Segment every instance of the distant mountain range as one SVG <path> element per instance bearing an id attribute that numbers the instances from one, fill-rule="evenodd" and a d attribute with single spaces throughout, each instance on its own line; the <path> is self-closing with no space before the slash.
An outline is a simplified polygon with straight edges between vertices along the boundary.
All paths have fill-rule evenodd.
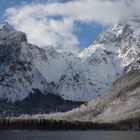
<path id="1" fill-rule="evenodd" d="M 47 46 L 43 48 L 28 43 L 25 33 L 17 31 L 6 22 L 0 24 L 0 101 L 1 105 L 0 110 L 0 114 L 11 114 L 9 109 L 13 112 L 17 109 L 16 103 L 20 103 L 22 107 L 18 107 L 18 112 L 27 113 L 32 114 L 32 107 L 28 112 L 24 112 L 28 104 L 34 100 L 34 104 L 38 103 L 37 97 L 41 98 L 42 105 L 39 104 L 37 108 L 39 108 L 37 112 L 33 111 L 35 113 L 46 113 L 59 110 L 60 111 L 65 111 L 77 107 L 83 102 L 92 101 L 85 105 L 81 106 L 81 108 L 76 109 L 76 114 L 71 111 L 68 114 L 74 115 L 76 119 L 83 119 L 103 121 L 113 120 L 114 118 L 113 113 L 116 113 L 118 119 L 126 113 L 135 111 L 139 106 L 139 90 L 140 50 L 140 16 L 135 16 L 125 21 L 123 21 L 110 28 L 101 34 L 93 44 L 78 54 L 74 54 L 70 52 L 58 52 L 51 46 Z M 55 105 L 48 111 L 43 108 L 48 105 L 46 102 L 50 104 L 56 103 L 56 100 L 61 98 L 62 103 Z M 43 99 L 51 96 L 51 102 Z M 12 103 L 14 109 L 9 108 Z M 71 118 L 70 116 L 65 114 L 67 118 Z M 22 104 L 26 102 L 26 106 Z M 66 104 L 66 109 L 64 109 Z"/>

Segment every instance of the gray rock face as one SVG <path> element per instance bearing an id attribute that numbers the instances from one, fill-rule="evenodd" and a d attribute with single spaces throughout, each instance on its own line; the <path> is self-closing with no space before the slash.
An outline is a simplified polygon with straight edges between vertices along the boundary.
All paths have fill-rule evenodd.
<path id="1" fill-rule="evenodd" d="M 15 30 L 7 23 L 2 23 L 0 27 L 0 97 L 3 98 L 7 99 L 11 102 L 15 102 L 17 100 L 22 100 L 27 97 L 30 92 L 33 92 L 32 88 L 37 88 L 44 93 L 48 91 L 48 87 L 49 87 L 45 79 L 40 72 L 35 66 L 32 60 L 31 50 L 33 46 L 33 45 L 28 44 L 26 36 L 24 33 Z M 33 47 L 37 50 L 39 50 L 39 48 L 35 47 Z M 43 52 L 42 55 L 43 57 Z"/>

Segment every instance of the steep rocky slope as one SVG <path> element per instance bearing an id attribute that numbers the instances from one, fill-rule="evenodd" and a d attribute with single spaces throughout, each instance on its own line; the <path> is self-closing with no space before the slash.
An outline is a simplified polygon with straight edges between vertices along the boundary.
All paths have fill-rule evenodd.
<path id="1" fill-rule="evenodd" d="M 22 100 L 27 97 L 29 93 L 33 93 L 35 89 L 39 89 L 42 93 L 49 92 L 49 87 L 45 79 L 38 69 L 37 69 L 32 60 L 33 59 L 32 54 L 32 48 L 34 48 L 34 50 L 39 51 L 39 48 L 28 43 L 27 40 L 25 33 L 19 32 L 14 29 L 7 23 L 3 23 L 0 27 L 0 97 L 3 98 L 8 99 L 9 101 L 13 102 L 17 100 Z M 43 58 L 43 53 L 41 55 Z"/>
<path id="2" fill-rule="evenodd" d="M 59 92 L 62 96 L 62 97 L 66 99 L 79 100 L 84 100 L 89 101 L 98 97 L 105 94 L 110 88 L 113 82 L 118 78 L 125 73 L 126 73 L 131 69 L 131 65 L 134 61 L 134 60 L 138 58 L 140 54 L 140 30 L 139 32 L 140 24 L 140 17 L 138 16 L 134 16 L 134 17 L 120 23 L 110 28 L 101 34 L 95 42 L 89 47 L 84 50 L 79 54 L 78 55 L 79 61 L 74 62 L 70 68 L 69 66 L 69 68 L 66 75 L 60 80 L 59 87 Z"/>
<path id="3" fill-rule="evenodd" d="M 56 119 L 62 120 L 62 119 L 70 121 L 76 121 L 74 120 L 83 121 L 88 121 L 101 122 L 99 123 L 106 122 L 110 123 L 113 122 L 118 122 L 123 120 L 134 119 L 140 117 L 140 69 L 135 69 L 135 67 L 132 71 L 118 79 L 113 85 L 111 89 L 107 95 L 96 100 L 94 100 L 88 103 L 83 105 L 79 108 L 74 109 L 71 111 L 64 113 L 60 113 L 47 115 L 37 116 L 32 116 L 34 117 L 50 119 Z M 135 64 L 137 63 L 139 66 L 139 62 L 138 60 Z"/>

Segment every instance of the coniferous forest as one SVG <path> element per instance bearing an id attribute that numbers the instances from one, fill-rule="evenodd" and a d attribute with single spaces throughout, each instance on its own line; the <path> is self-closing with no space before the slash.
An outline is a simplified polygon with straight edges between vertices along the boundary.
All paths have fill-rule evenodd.
<path id="1" fill-rule="evenodd" d="M 140 130 L 140 118 L 131 119 L 114 123 L 98 123 L 90 122 L 74 121 L 56 120 L 37 119 L 15 119 L 1 118 L 0 121 L 0 130 Z"/>

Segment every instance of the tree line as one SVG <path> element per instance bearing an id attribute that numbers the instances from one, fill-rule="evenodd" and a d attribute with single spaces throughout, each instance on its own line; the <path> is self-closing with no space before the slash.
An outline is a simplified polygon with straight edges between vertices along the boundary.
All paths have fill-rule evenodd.
<path id="1" fill-rule="evenodd" d="M 130 119 L 114 123 L 96 123 L 92 122 L 74 121 L 56 120 L 36 119 L 31 119 L 33 118 L 27 119 L 15 119 L 5 118 L 1 118 L 0 121 L 0 130 L 140 130 L 140 118 Z"/>

